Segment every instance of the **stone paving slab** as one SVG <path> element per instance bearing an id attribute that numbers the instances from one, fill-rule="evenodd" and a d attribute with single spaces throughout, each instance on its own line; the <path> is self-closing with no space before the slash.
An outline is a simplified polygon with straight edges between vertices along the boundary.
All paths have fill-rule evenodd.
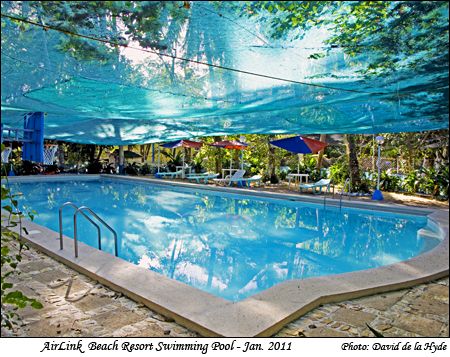
<path id="1" fill-rule="evenodd" d="M 339 321 L 352 326 L 359 327 L 365 327 L 367 322 L 368 324 L 375 319 L 375 315 L 371 313 L 356 310 L 347 308 L 343 307 L 335 312 L 330 318 L 335 321 L 336 326 L 331 325 L 331 327 L 339 328 L 341 324 L 337 325 Z"/>
<path id="2" fill-rule="evenodd" d="M 443 323 L 437 321 L 413 314 L 405 313 L 398 318 L 394 320 L 393 324 L 397 327 L 404 330 L 415 333 L 418 335 L 422 335 L 424 330 L 430 336 L 439 336 L 441 331 L 443 327 Z"/>
<path id="3" fill-rule="evenodd" d="M 306 337 L 325 337 L 323 336 L 332 337 L 347 337 L 349 336 L 344 333 L 339 331 L 338 330 L 325 327 L 321 327 L 317 328 L 311 329 L 302 334 Z"/>
<path id="4" fill-rule="evenodd" d="M 112 330 L 115 330 L 121 327 L 127 326 L 135 323 L 141 320 L 142 316 L 139 315 L 128 309 L 124 307 L 118 307 L 120 308 L 115 308 L 108 311 L 101 312 L 96 314 L 91 317 L 98 324 Z"/>
<path id="5" fill-rule="evenodd" d="M 416 300 L 411 304 L 411 310 L 415 310 L 417 313 L 421 314 L 444 315 L 446 315 L 448 320 L 449 307 L 448 303 L 437 301 L 433 299 L 427 298 L 420 298 Z"/>
<path id="6" fill-rule="evenodd" d="M 37 272 L 41 271 L 46 268 L 51 268 L 52 264 L 43 260 L 39 260 L 37 261 L 32 261 L 21 265 L 21 271 L 24 273 Z"/>
<path id="7" fill-rule="evenodd" d="M 45 305 L 42 310 L 27 309 L 19 310 L 23 318 L 22 324 L 13 332 L 2 330 L 2 336 L 82 337 L 199 337 L 197 333 L 180 326 L 171 319 L 160 315 L 144 306 L 135 302 L 50 258 L 46 255 L 31 248 L 26 253 L 20 266 L 21 274 L 13 277 L 18 287 L 31 296 L 38 298 Z M 277 333 L 275 337 L 373 337 L 372 332 L 367 328 L 366 323 L 387 337 L 409 336 L 414 337 L 448 337 L 449 277 L 437 281 L 394 292 L 381 294 L 334 304 L 326 304 L 315 309 L 287 325 Z M 88 291 L 80 300 L 72 302 L 66 300 L 67 284 L 56 287 L 51 287 L 57 282 L 72 277 L 73 281 L 70 296 Z"/>
<path id="8" fill-rule="evenodd" d="M 363 305 L 368 308 L 372 308 L 376 310 L 385 311 L 389 310 L 392 306 L 402 299 L 402 298 L 408 291 L 402 290 L 403 291 L 388 293 L 390 294 L 382 294 L 376 295 L 372 297 L 366 297 L 368 298 L 354 300 L 355 303 L 361 302 L 365 304 Z"/>
<path id="9" fill-rule="evenodd" d="M 308 336 L 335 337 L 337 333 L 350 337 L 374 337 L 373 333 L 367 328 L 366 323 L 386 337 L 449 337 L 449 277 L 433 282 L 419 285 L 415 287 L 389 293 L 385 293 L 335 304 L 328 304 L 313 310 L 297 320 L 290 323 L 276 334 L 277 337 L 300 336 Z"/>
<path id="10" fill-rule="evenodd" d="M 426 300 L 432 299 L 433 300 L 440 301 L 448 304 L 449 293 L 449 289 L 448 286 L 437 284 L 433 284 L 435 285 L 430 285 L 428 289 L 424 289 L 424 293 L 422 294 L 422 298 Z M 448 314 L 448 309 L 447 312 Z"/>

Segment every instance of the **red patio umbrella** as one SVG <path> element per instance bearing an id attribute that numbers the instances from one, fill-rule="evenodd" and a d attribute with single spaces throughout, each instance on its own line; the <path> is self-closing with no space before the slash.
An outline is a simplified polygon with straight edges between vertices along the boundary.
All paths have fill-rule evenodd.
<path id="1" fill-rule="evenodd" d="M 176 141 L 170 142 L 163 144 L 160 145 L 160 147 L 169 148 L 185 147 L 190 148 L 196 148 L 196 149 L 200 148 L 203 144 L 202 142 L 198 142 L 189 140 L 178 140 Z M 183 153 L 183 168 L 185 165 L 185 157 Z M 159 166 L 160 166 L 158 161 L 158 174 L 159 172 Z M 184 172 L 182 176 L 183 178 L 184 176 Z"/>
<path id="2" fill-rule="evenodd" d="M 168 148 L 184 147 L 193 148 L 200 148 L 203 144 L 204 143 L 188 140 L 176 140 L 178 141 L 170 142 L 160 145 L 163 147 Z"/>
<path id="3" fill-rule="evenodd" d="M 212 146 L 228 149 L 241 150 L 245 150 L 248 146 L 249 145 L 245 143 L 237 140 L 223 140 L 225 141 L 220 141 L 210 144 Z M 230 161 L 230 173 L 231 175 L 232 165 L 232 158 Z M 242 169 L 242 164 L 241 167 Z"/>
<path id="4" fill-rule="evenodd" d="M 245 143 L 237 140 L 223 140 L 225 141 L 220 141 L 210 144 L 211 146 L 222 147 L 220 148 L 231 149 L 242 150 L 247 148 L 248 146 L 249 145 Z"/>

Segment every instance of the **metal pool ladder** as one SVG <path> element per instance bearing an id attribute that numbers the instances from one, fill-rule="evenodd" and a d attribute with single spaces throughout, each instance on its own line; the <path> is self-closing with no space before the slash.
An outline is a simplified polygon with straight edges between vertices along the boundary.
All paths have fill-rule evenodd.
<path id="1" fill-rule="evenodd" d="M 350 178 L 347 178 L 344 184 L 344 186 L 341 192 L 340 193 L 340 209 L 342 209 L 342 199 L 345 192 L 346 187 L 348 186 L 348 200 L 350 200 L 351 183 Z"/>
<path id="2" fill-rule="evenodd" d="M 117 234 L 113 228 L 109 225 L 100 217 L 92 210 L 88 206 L 83 206 L 79 207 L 72 202 L 66 202 L 59 207 L 59 226 L 60 246 L 60 250 L 64 249 L 63 248 L 63 237 L 62 214 L 63 207 L 70 206 L 76 209 L 73 215 L 74 229 L 74 241 L 75 257 L 78 258 L 78 248 L 77 225 L 77 218 L 78 214 L 82 215 L 92 224 L 97 228 L 98 244 L 98 249 L 101 250 L 101 230 L 99 225 L 90 217 L 83 211 L 89 212 L 93 217 L 105 227 L 112 232 L 114 239 L 115 256 L 118 256 L 118 249 Z"/>

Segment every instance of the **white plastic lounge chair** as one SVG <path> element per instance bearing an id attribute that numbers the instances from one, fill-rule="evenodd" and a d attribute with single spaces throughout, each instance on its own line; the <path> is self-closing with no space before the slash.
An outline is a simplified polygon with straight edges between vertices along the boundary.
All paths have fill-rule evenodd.
<path id="1" fill-rule="evenodd" d="M 325 187 L 326 187 L 326 192 L 330 192 L 331 179 L 322 179 L 318 181 L 319 182 L 308 184 L 302 184 L 299 186 L 300 190 L 300 192 L 303 192 L 303 189 L 307 189 L 306 190 L 310 188 L 312 189 L 313 194 L 322 193 L 322 188 Z M 319 191 L 317 191 L 317 188 L 319 188 Z"/>
<path id="2" fill-rule="evenodd" d="M 195 176 L 206 176 L 210 174 L 209 172 L 206 172 L 202 173 L 194 173 L 188 174 L 187 173 L 186 178 L 190 178 L 192 175 L 192 177 Z"/>
<path id="3" fill-rule="evenodd" d="M 202 180 L 205 184 L 209 181 L 208 180 L 217 178 L 219 175 L 220 174 L 204 173 L 202 174 L 192 174 L 187 176 L 186 178 L 190 181 L 196 181 L 196 183 L 200 183 Z"/>
<path id="4" fill-rule="evenodd" d="M 245 173 L 245 170 L 237 170 L 232 176 L 228 175 L 224 178 L 220 179 L 213 179 L 214 182 L 218 184 L 228 184 L 230 187 L 234 181 L 235 182 L 239 185 L 243 185 L 242 184 L 243 177 Z"/>
<path id="5" fill-rule="evenodd" d="M 244 178 L 241 180 L 244 185 L 246 185 L 250 186 L 251 183 L 254 182 L 259 186 L 261 183 L 262 175 L 255 175 L 249 178 Z"/>
<path id="6" fill-rule="evenodd" d="M 166 178 L 164 177 L 173 178 L 177 178 L 179 174 L 181 176 L 183 172 L 183 170 L 178 170 L 180 171 L 172 172 L 160 172 L 155 174 L 155 178 Z"/>

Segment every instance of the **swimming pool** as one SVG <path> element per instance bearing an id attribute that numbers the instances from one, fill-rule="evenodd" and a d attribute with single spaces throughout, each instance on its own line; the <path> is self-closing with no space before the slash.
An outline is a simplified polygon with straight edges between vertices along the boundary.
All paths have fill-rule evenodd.
<path id="1" fill-rule="evenodd" d="M 119 257 L 134 264 L 231 301 L 240 301 L 285 281 L 332 275 L 380 267 L 409 259 L 435 247 L 441 241 L 418 234 L 420 230 L 434 231 L 435 227 L 427 226 L 427 216 L 393 213 L 309 203 L 207 190 L 168 186 L 150 183 L 103 178 L 89 181 L 74 180 L 54 182 L 13 182 L 13 190 L 24 194 L 19 200 L 23 210 L 33 209 L 38 213 L 34 222 L 58 232 L 58 207 L 68 201 L 90 207 L 115 229 L 119 237 Z M 97 248 L 96 230 L 80 217 L 78 229 L 81 242 Z M 73 210 L 68 208 L 64 212 L 64 234 L 73 237 Z M 105 230 L 101 249 L 113 254 L 113 238 Z"/>

